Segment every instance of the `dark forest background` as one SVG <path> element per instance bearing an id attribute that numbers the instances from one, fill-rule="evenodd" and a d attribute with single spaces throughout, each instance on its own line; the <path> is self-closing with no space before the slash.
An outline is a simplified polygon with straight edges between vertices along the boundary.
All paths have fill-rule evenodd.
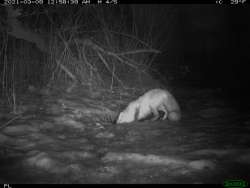
<path id="1" fill-rule="evenodd" d="M 70 91 L 79 84 L 92 88 L 139 87 L 156 87 L 155 83 L 159 81 L 165 85 L 180 87 L 194 87 L 223 89 L 230 95 L 247 96 L 249 85 L 248 81 L 249 69 L 249 50 L 250 42 L 249 37 L 250 25 L 248 21 L 250 12 L 248 6 L 192 5 L 156 5 L 145 5 L 119 5 L 105 6 L 91 5 L 83 7 L 61 6 L 22 7 L 18 6 L 1 7 L 0 67 L 1 79 L 1 90 L 2 96 L 11 96 L 15 92 L 22 92 L 31 86 L 40 88 L 67 85 L 66 90 Z"/>

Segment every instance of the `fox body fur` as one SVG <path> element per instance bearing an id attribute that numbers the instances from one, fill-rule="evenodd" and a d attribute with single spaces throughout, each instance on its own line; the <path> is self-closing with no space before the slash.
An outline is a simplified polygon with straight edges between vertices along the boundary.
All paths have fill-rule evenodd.
<path id="1" fill-rule="evenodd" d="M 146 118 L 153 113 L 153 117 L 154 116 L 152 120 L 157 120 L 159 117 L 159 111 L 165 112 L 163 117 L 162 120 L 164 120 L 167 118 L 172 121 L 176 121 L 180 120 L 181 116 L 181 111 L 178 103 L 174 97 L 169 91 L 161 89 L 152 89 L 147 92 L 141 96 L 136 100 L 130 102 L 128 106 L 121 112 L 120 113 L 116 122 L 117 124 L 124 123 L 129 123 L 138 120 L 142 120 Z"/>

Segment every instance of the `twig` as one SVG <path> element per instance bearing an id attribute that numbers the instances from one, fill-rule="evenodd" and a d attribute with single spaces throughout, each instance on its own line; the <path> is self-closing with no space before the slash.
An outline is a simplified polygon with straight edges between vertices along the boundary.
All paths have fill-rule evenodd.
<path id="1" fill-rule="evenodd" d="M 84 44 L 82 45 L 87 45 L 92 47 L 95 50 L 102 52 L 106 54 L 114 57 L 120 61 L 121 62 L 127 64 L 127 65 L 132 67 L 133 68 L 137 69 L 139 67 L 134 66 L 136 65 L 131 64 L 128 62 L 124 60 L 120 57 L 116 53 L 104 50 L 104 49 L 97 45 L 92 42 L 91 40 L 87 39 L 83 41 L 77 40 L 75 41 Z"/>
<path id="2" fill-rule="evenodd" d="M 75 76 L 62 64 L 57 60 L 56 61 L 56 62 L 61 69 L 75 82 L 77 82 L 77 80 Z"/>
<path id="3" fill-rule="evenodd" d="M 97 54 L 104 64 L 111 74 L 112 74 L 112 70 L 110 68 L 108 64 L 100 52 L 97 51 Z M 124 86 L 123 82 L 118 78 L 120 77 L 117 77 L 115 73 L 112 75 L 112 76 L 116 78 L 119 83 L 124 87 Z"/>
<path id="4" fill-rule="evenodd" d="M 132 35 L 126 33 L 118 32 L 112 30 L 108 30 L 109 32 L 117 34 L 122 36 L 122 35 L 129 38 L 137 40 L 139 42 L 145 46 L 149 47 L 151 46 L 144 41 L 140 39 L 139 38 Z"/>
<path id="5" fill-rule="evenodd" d="M 153 49 L 137 49 L 139 50 L 128 51 L 126 52 L 116 53 L 116 55 L 126 55 L 130 54 L 143 53 L 147 52 L 148 53 L 161 53 L 161 51 Z"/>
<path id="6" fill-rule="evenodd" d="M 67 88 L 67 91 L 68 93 L 72 91 L 72 89 L 76 86 L 77 82 L 77 80 L 76 76 L 75 76 L 62 64 L 57 60 L 56 61 L 56 62 L 61 69 L 73 80 L 73 82 L 71 86 Z"/>
<path id="7" fill-rule="evenodd" d="M 23 115 L 21 114 L 13 118 L 1 126 L 0 125 L 0 130 L 4 128 L 10 124 L 10 123 L 19 118 Z"/>
<path id="8" fill-rule="evenodd" d="M 114 79 L 115 71 L 115 67 L 113 62 L 113 66 L 112 77 L 111 85 L 110 88 L 112 92 L 113 89 Z"/>

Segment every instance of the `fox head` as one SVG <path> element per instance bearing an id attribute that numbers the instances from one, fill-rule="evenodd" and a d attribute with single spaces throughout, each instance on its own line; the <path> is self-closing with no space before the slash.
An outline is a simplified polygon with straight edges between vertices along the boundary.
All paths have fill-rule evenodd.
<path id="1" fill-rule="evenodd" d="M 136 118 L 138 111 L 138 105 L 135 103 L 130 103 L 127 108 L 120 113 L 117 119 L 116 123 L 119 124 L 124 123 L 128 123 L 132 122 L 136 120 Z"/>

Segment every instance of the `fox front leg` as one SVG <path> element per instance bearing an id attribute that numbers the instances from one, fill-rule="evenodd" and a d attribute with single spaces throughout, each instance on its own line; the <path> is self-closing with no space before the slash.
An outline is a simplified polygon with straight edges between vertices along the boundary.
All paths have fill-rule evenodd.
<path id="1" fill-rule="evenodd" d="M 154 121 L 158 119 L 159 118 L 159 114 L 158 110 L 151 108 L 151 112 L 152 111 L 154 118 L 153 116 L 152 121 Z"/>
<path id="2" fill-rule="evenodd" d="M 159 106 L 161 107 L 157 110 L 164 112 L 164 117 L 163 115 L 162 120 L 165 120 L 167 118 L 168 114 L 168 112 L 166 108 L 164 107 L 166 106 Z"/>

